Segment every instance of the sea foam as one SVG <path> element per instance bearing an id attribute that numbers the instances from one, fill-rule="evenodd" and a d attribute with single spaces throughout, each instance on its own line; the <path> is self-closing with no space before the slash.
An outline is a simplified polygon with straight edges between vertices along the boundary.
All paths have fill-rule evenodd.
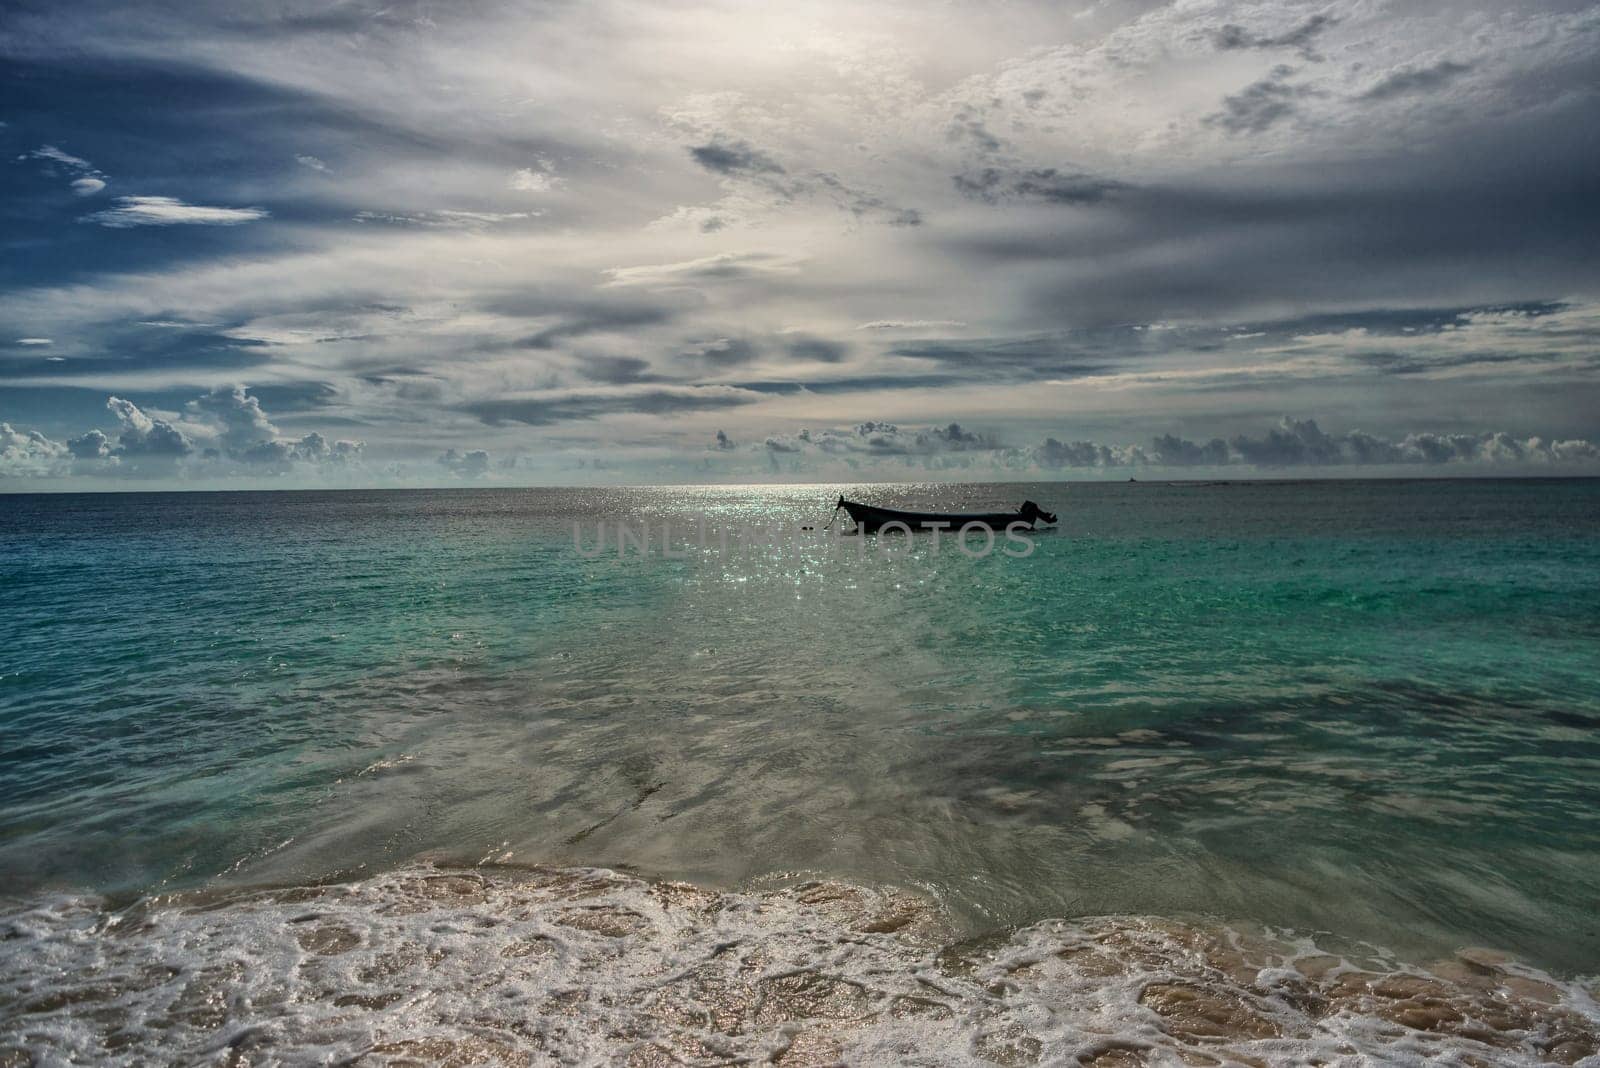
<path id="1" fill-rule="evenodd" d="M 1600 1063 L 1600 1013 L 1591 983 L 1558 980 L 1486 950 L 1468 950 L 1425 967 L 1405 966 L 1378 950 L 1326 952 L 1308 938 L 1131 917 L 1054 920 L 978 938 L 958 939 L 935 901 L 897 890 L 800 879 L 744 892 L 723 892 L 596 869 L 442 868 L 421 864 L 357 882 L 217 895 L 165 896 L 118 909 L 92 898 L 57 898 L 8 909 L 0 923 L 0 1064 L 284 1063 L 471 1064 L 617 1063 L 647 1065 L 753 1062 L 952 1065 L 977 1063 L 1130 1065 Z"/>

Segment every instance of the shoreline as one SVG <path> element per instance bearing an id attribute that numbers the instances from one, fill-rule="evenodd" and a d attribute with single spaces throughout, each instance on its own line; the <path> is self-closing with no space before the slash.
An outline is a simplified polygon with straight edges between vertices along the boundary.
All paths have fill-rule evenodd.
<path id="1" fill-rule="evenodd" d="M 162 895 L 113 909 L 98 898 L 60 895 L 4 909 L 0 921 L 9 973 L 0 983 L 0 1064 L 173 1061 L 506 1064 L 584 1061 L 646 1065 L 746 1059 L 784 1064 L 1189 1064 L 1304 1062 L 1592 1063 L 1600 1054 L 1600 987 L 1595 978 L 1560 979 L 1483 948 L 1426 964 L 1397 961 L 1375 947 L 1329 951 L 1304 936 L 1129 916 L 1055 920 L 963 938 L 937 902 L 902 890 L 817 879 L 729 892 L 595 868 L 451 867 L 424 861 L 354 881 Z"/>

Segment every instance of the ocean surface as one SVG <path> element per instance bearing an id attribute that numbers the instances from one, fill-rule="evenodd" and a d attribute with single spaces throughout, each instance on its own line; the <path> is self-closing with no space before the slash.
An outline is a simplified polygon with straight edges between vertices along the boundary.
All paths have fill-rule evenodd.
<path id="1" fill-rule="evenodd" d="M 1256 1057 L 1485 1057 L 1578 1060 L 1598 1027 L 1593 976 L 1600 972 L 1600 480 L 1467 480 L 732 487 L 0 496 L 0 972 L 0 1063 L 368 1057 L 609 1059 L 761 1054 L 896 1063 L 925 1048 L 927 1063 L 1109 1057 L 1094 1064 L 1158 1063 L 1173 1050 L 1251 1049 Z M 1061 518 L 1024 556 L 891 533 L 858 539 L 821 530 L 838 493 L 890 506 L 993 511 L 1033 499 Z M 723 944 L 765 947 L 671 1012 L 621 1020 L 650 999 L 618 973 L 671 977 Z M 1456 1004 L 1457 1028 L 1334 992 L 1339 976 L 1397 974 L 1450 988 L 1399 1000 Z M 1459 999 L 1480 996 L 1534 1015 L 1486 1025 Z M 745 978 L 757 993 L 727 1030 L 715 1011 Z M 487 1005 L 492 961 L 526 998 Z M 380 990 L 384 960 L 431 999 Z M 1098 972 L 1042 973 L 1087 953 L 1113 961 Z M 803 934 L 814 951 L 771 973 Z M 651 537 L 617 551 L 617 524 Z M 1289 973 L 1322 1007 L 1283 994 Z M 543 999 L 568 988 L 586 993 L 553 1009 Z M 173 1020 L 186 996 L 210 1011 Z"/>

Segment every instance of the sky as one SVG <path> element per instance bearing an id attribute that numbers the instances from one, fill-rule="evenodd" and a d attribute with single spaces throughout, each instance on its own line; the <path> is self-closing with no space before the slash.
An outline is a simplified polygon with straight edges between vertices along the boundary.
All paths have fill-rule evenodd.
<path id="1" fill-rule="evenodd" d="M 1422 3 L 1411 0 L 1094 0 L 1090 2 L 343 2 L 11 1 L 0 42 L 0 491 L 249 487 L 1600 473 L 1600 5 L 1574 2 Z"/>

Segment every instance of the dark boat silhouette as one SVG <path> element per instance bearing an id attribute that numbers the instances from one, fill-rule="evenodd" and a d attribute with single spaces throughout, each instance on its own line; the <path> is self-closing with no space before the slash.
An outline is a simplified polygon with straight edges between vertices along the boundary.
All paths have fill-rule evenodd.
<path id="1" fill-rule="evenodd" d="M 841 495 L 834 511 L 843 508 L 862 532 L 874 532 L 891 524 L 901 524 L 909 531 L 940 529 L 957 531 L 970 524 L 979 524 L 997 532 L 1005 531 L 1013 525 L 1019 525 L 1032 529 L 1039 523 L 1052 524 L 1058 521 L 1056 515 L 1043 511 L 1035 502 L 1027 501 L 1015 512 L 981 513 L 940 513 L 908 511 L 885 508 L 848 500 Z"/>

